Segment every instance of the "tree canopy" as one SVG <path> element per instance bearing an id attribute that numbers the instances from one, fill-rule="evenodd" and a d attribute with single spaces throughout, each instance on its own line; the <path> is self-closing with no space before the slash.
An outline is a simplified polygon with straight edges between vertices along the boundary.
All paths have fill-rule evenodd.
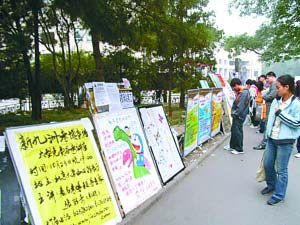
<path id="1" fill-rule="evenodd" d="M 252 15 L 265 16 L 268 20 L 257 31 L 254 36 L 250 36 L 245 34 L 232 37 L 227 37 L 225 40 L 225 48 L 238 54 L 242 51 L 248 50 L 253 51 L 261 55 L 262 60 L 267 61 L 274 61 L 272 62 L 287 60 L 294 58 L 299 58 L 300 54 L 300 42 L 299 38 L 300 32 L 300 12 L 299 1 L 295 0 L 261 0 L 257 1 L 249 0 L 232 0 L 230 5 L 240 10 L 241 15 Z"/>
<path id="2" fill-rule="evenodd" d="M 48 91 L 60 91 L 64 94 L 67 105 L 72 105 L 72 101 L 78 87 L 88 80 L 118 82 L 123 77 L 127 77 L 131 82 L 135 92 L 137 93 L 144 88 L 159 89 L 179 90 L 184 94 L 186 90 L 196 84 L 200 74 L 195 72 L 195 65 L 198 63 L 215 64 L 213 53 L 216 42 L 222 37 L 222 32 L 216 29 L 213 20 L 213 13 L 207 10 L 208 0 L 151 0 L 147 1 L 133 0 L 53 0 L 45 1 L 19 0 L 3 0 L 0 9 L 0 17 L 1 21 L 0 30 L 0 63 L 3 76 L 7 76 L 17 84 L 26 77 L 27 90 L 31 98 L 35 98 L 35 90 Z M 86 53 L 83 49 L 79 49 L 76 36 L 78 29 L 88 31 L 91 39 L 93 49 L 92 53 Z M 99 45 L 107 42 L 113 49 L 105 53 Z M 48 53 L 41 56 L 39 54 L 39 42 L 47 49 Z M 17 71 L 16 78 L 10 77 Z M 71 43 L 75 42 L 75 47 L 71 47 Z M 38 5 L 32 4 L 38 1 Z"/>

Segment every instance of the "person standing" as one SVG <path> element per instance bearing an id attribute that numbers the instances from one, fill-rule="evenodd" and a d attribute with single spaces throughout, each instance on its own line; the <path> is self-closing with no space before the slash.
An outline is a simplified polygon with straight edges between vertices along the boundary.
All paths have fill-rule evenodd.
<path id="1" fill-rule="evenodd" d="M 294 95 L 300 99 L 300 80 L 299 80 L 297 81 L 296 82 L 295 89 L 295 93 Z M 299 158 L 300 158 L 300 137 L 298 137 L 296 146 L 297 150 L 297 152 L 294 156 L 294 157 Z"/>
<path id="2" fill-rule="evenodd" d="M 276 74 L 273 72 L 269 72 L 266 74 L 267 78 L 266 81 L 270 86 L 268 91 L 264 94 L 263 93 L 263 98 L 266 104 L 266 108 L 267 112 L 266 111 L 267 118 L 264 120 L 267 121 L 270 107 L 273 100 L 276 96 L 277 93 L 276 88 Z M 258 150 L 262 150 L 266 148 L 266 134 L 264 131 L 263 139 L 259 145 L 254 147 L 253 148 L 253 149 Z"/>
<path id="3" fill-rule="evenodd" d="M 268 118 L 266 130 L 267 140 L 267 144 L 263 162 L 266 176 L 266 181 L 267 187 L 262 190 L 261 194 L 265 195 L 272 192 L 274 192 L 267 202 L 268 205 L 274 205 L 281 201 L 285 198 L 288 181 L 288 165 L 294 142 L 300 136 L 300 102 L 298 98 L 293 95 L 294 87 L 294 78 L 289 75 L 283 75 L 277 79 L 276 84 L 278 97 L 274 99 L 271 105 Z M 275 168 L 275 163 L 276 165 L 276 171 Z"/>
<path id="4" fill-rule="evenodd" d="M 241 80 L 238 78 L 233 78 L 230 83 L 231 88 L 235 91 L 236 95 L 236 99 L 233 103 L 231 111 L 232 119 L 231 133 L 231 137 L 229 146 L 225 146 L 224 149 L 226 150 L 230 150 L 232 154 L 236 154 L 235 155 L 244 153 L 243 148 L 243 124 L 249 111 L 250 94 L 248 89 L 245 89 L 242 85 Z"/>

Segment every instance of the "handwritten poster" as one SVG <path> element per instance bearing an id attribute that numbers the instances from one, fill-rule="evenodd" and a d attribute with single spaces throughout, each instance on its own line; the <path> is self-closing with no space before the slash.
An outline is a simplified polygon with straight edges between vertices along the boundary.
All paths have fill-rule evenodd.
<path id="1" fill-rule="evenodd" d="M 8 129 L 6 131 L 6 135 L 15 167 L 20 177 L 21 184 L 24 190 L 27 202 L 34 225 L 67 225 L 80 224 L 84 225 L 93 224 L 115 224 L 121 221 L 121 217 L 102 161 L 94 139 L 90 130 L 85 127 L 83 122 L 78 121 L 44 125 L 32 126 L 28 127 Z"/>
<path id="2" fill-rule="evenodd" d="M 126 90 L 120 90 L 120 101 L 123 109 L 131 108 L 134 107 L 133 96 L 132 91 L 128 90 L 124 89 Z"/>
<path id="3" fill-rule="evenodd" d="M 220 132 L 220 127 L 222 115 L 222 105 L 223 93 L 221 88 L 215 88 L 213 89 L 212 100 L 212 121 L 211 136 L 215 136 L 216 134 Z"/>
<path id="4" fill-rule="evenodd" d="M 93 90 L 95 103 L 97 111 L 98 112 L 105 112 L 109 110 L 109 105 L 110 103 L 108 95 L 105 87 L 105 83 L 103 82 L 93 82 Z"/>
<path id="5" fill-rule="evenodd" d="M 160 174 L 162 179 L 163 183 L 167 182 L 183 169 L 184 169 L 184 165 L 182 161 L 177 147 L 172 134 L 166 117 L 162 106 L 154 106 L 156 107 L 142 108 L 139 109 L 145 132 L 150 145 Z"/>
<path id="6" fill-rule="evenodd" d="M 122 106 L 120 100 L 120 95 L 119 90 L 117 84 L 118 83 L 104 83 L 105 89 L 109 99 L 109 112 L 114 112 L 118 111 L 122 109 Z"/>
<path id="7" fill-rule="evenodd" d="M 211 135 L 212 115 L 212 91 L 209 89 L 202 89 L 200 90 L 199 99 L 199 120 L 198 139 L 198 145 L 199 145 L 210 139 Z"/>
<path id="8" fill-rule="evenodd" d="M 101 148 L 104 153 L 108 166 L 111 175 L 122 206 L 125 213 L 126 214 L 141 204 L 156 193 L 161 189 L 161 185 L 159 177 L 156 171 L 155 165 L 151 156 L 137 112 L 135 108 L 129 108 L 117 113 L 107 113 L 94 115 L 94 121 L 100 142 Z"/>
<path id="9" fill-rule="evenodd" d="M 199 121 L 198 122 L 199 95 L 199 91 L 197 90 L 189 90 L 188 93 L 187 109 L 186 114 L 185 132 L 184 143 L 184 156 L 188 155 L 191 152 L 197 147 L 198 127 Z"/>

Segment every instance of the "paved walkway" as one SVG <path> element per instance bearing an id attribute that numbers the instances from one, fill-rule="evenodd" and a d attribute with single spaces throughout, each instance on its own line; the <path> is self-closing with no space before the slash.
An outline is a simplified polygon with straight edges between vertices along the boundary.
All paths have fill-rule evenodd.
<path id="1" fill-rule="evenodd" d="M 251 148 L 261 140 L 261 135 L 255 133 L 255 130 L 245 127 L 244 132 L 245 140 L 244 138 L 245 151 L 245 155 L 233 155 L 221 148 L 212 153 L 210 157 L 204 161 L 193 171 L 170 190 L 161 197 L 144 215 L 140 215 L 132 224 L 137 225 L 237 225 L 300 225 L 300 159 L 291 158 L 289 170 L 289 184 L 285 202 L 275 206 L 269 206 L 265 203 L 269 197 L 260 195 L 260 190 L 264 188 L 265 183 L 257 183 L 255 180 L 255 175 L 260 159 L 262 155 L 262 151 L 256 151 Z"/>

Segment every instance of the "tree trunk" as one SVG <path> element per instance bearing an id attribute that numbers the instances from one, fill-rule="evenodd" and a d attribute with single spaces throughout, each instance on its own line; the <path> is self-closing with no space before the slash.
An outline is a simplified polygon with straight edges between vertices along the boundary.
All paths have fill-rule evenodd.
<path id="1" fill-rule="evenodd" d="M 105 81 L 104 75 L 103 64 L 102 58 L 100 50 L 98 34 L 93 30 L 91 30 L 92 45 L 93 49 L 93 56 L 95 61 L 95 65 L 96 77 L 98 77 L 98 80 L 101 81 Z"/>
<path id="2" fill-rule="evenodd" d="M 183 109 L 184 109 L 185 105 L 185 96 L 186 88 L 185 83 L 186 85 L 186 79 L 184 71 L 184 69 L 182 66 L 181 68 L 179 76 L 180 74 L 180 100 L 179 107 Z"/>
<path id="3" fill-rule="evenodd" d="M 168 100 L 168 113 L 169 117 L 172 117 L 172 105 L 171 107 L 172 103 L 171 100 L 172 84 L 173 68 L 173 58 L 172 56 L 169 62 L 168 69 L 169 70 L 168 73 L 168 89 L 169 93 Z"/>
<path id="4" fill-rule="evenodd" d="M 35 67 L 32 93 L 33 91 L 32 102 L 32 116 L 31 116 L 33 120 L 39 120 L 42 118 L 41 111 L 41 94 L 39 82 L 40 78 L 40 62 L 39 41 L 39 13 L 40 5 L 41 7 L 40 1 L 33 1 L 32 10 L 33 16 L 34 36 L 35 59 Z"/>

